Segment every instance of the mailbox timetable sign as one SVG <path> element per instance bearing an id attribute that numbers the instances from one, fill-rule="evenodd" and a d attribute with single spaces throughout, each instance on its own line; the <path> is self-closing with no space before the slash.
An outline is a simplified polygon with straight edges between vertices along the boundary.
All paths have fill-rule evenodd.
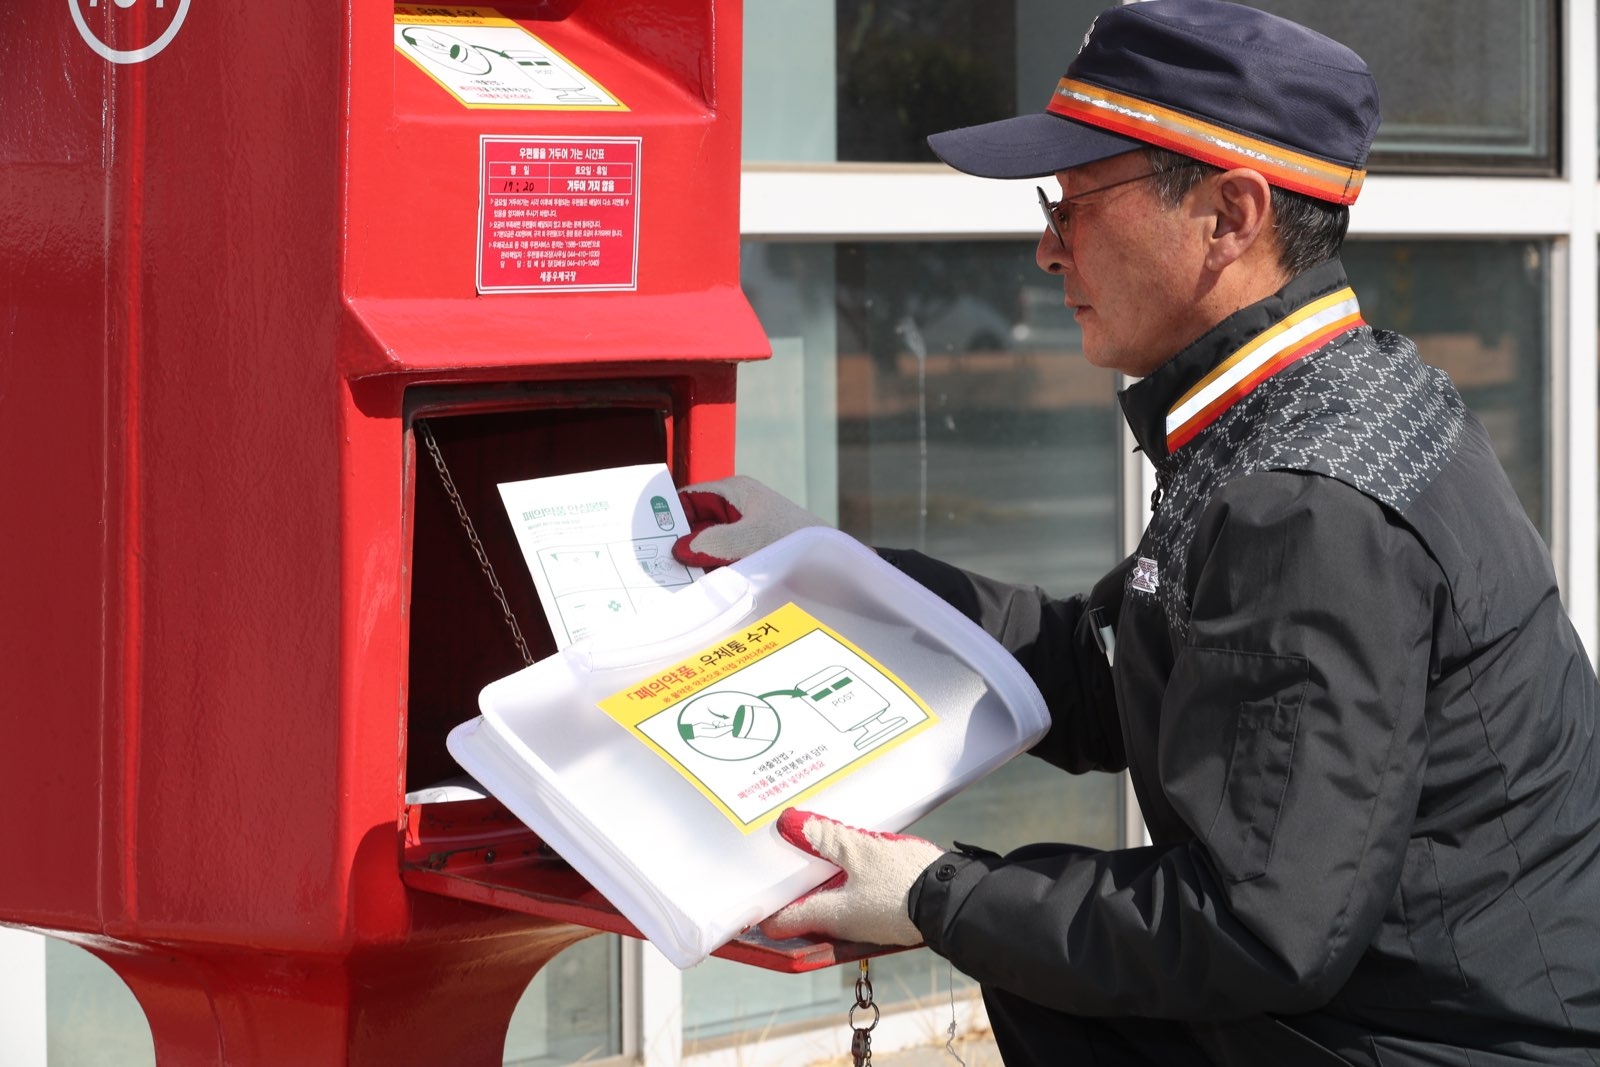
<path id="1" fill-rule="evenodd" d="M 642 139 L 637 137 L 481 137 L 477 288 L 480 293 L 576 292 L 636 290 L 639 204 L 638 187 Z"/>

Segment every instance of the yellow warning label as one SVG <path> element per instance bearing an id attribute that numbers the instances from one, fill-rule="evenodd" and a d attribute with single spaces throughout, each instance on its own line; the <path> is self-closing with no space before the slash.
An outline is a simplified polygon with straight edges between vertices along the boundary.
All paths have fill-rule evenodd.
<path id="1" fill-rule="evenodd" d="M 453 6 L 444 6 L 429 4 L 395 4 L 396 23 L 404 22 L 412 24 L 437 25 L 484 25 L 517 26 L 514 22 L 491 7 Z"/>
<path id="2" fill-rule="evenodd" d="M 695 654 L 601 701 L 599 707 L 662 756 L 746 834 L 774 819 L 784 808 L 800 802 L 938 722 L 925 702 L 875 659 L 792 602 Z"/>
<path id="3" fill-rule="evenodd" d="M 493 7 L 395 4 L 395 48 L 467 108 L 604 111 L 627 111 L 627 107 L 593 78 L 545 42 Z"/>

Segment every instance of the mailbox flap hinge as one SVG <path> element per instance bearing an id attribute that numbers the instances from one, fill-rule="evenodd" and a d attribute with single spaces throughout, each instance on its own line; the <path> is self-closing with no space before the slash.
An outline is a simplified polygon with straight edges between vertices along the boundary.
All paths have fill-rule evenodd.
<path id="1" fill-rule="evenodd" d="M 641 933 L 583 878 L 499 802 L 493 798 L 407 806 L 400 877 L 412 889 L 641 939 Z M 898 950 L 847 942 L 814 941 L 804 938 L 772 940 L 753 928 L 712 953 L 716 956 L 783 973 L 801 973 Z"/>

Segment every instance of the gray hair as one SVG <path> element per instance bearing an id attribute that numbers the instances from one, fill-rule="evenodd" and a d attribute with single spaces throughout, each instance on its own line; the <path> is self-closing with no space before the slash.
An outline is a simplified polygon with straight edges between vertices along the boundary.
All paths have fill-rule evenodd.
<path id="1" fill-rule="evenodd" d="M 1279 264 L 1292 277 L 1338 255 L 1347 232 L 1349 216 L 1348 208 L 1273 186 L 1271 192 L 1273 223 L 1279 243 Z M 1220 168 L 1165 149 L 1150 147 L 1143 151 L 1156 176 L 1151 180 L 1155 193 L 1166 206 L 1175 207 L 1205 176 L 1222 172 Z"/>

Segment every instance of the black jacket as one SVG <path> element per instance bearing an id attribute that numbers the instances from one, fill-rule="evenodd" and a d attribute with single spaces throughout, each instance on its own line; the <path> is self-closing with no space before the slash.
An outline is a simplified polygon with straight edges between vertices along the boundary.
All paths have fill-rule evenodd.
<path id="1" fill-rule="evenodd" d="M 969 848 L 933 865 L 911 892 L 911 915 L 930 946 L 972 977 L 1070 1014 L 1184 1019 L 1219 1062 L 1270 1062 L 1281 1054 L 1236 1051 L 1286 1028 L 1358 1065 L 1546 1063 L 1600 1065 L 1600 752 L 1596 739 L 1597 679 L 1560 603 L 1548 552 L 1513 493 L 1482 429 L 1443 374 L 1422 364 L 1409 340 L 1365 326 L 1336 261 L 1303 274 L 1274 297 L 1240 311 L 1123 395 L 1124 411 L 1163 488 L 1139 551 L 1086 595 L 1063 600 L 970 575 L 912 552 L 883 554 L 973 617 L 1026 664 L 1050 705 L 1053 727 L 1034 753 L 1070 771 L 1129 769 L 1154 846 L 1112 851 L 1037 846 L 1003 858 Z M 1112 666 L 1096 640 L 1097 623 L 1110 624 Z"/>

